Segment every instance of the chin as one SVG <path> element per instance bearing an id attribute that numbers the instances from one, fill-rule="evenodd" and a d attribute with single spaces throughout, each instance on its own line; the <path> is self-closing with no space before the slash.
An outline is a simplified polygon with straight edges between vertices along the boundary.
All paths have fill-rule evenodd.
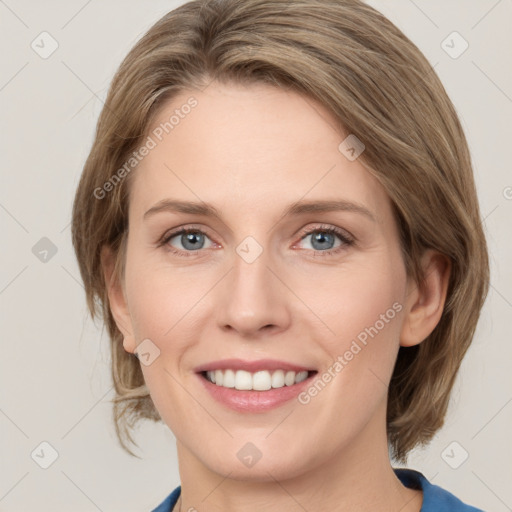
<path id="1" fill-rule="evenodd" d="M 281 481 L 296 477 L 303 473 L 308 471 L 305 460 L 304 455 L 301 455 L 299 460 L 291 459 L 289 453 L 286 453 L 286 446 L 283 455 L 274 452 L 271 456 L 266 457 L 262 453 L 260 460 L 243 462 L 244 456 L 240 457 L 242 460 L 237 456 L 212 460 L 202 460 L 202 464 L 214 472 L 225 477 L 229 475 L 230 479 L 241 481 L 262 482 Z"/>

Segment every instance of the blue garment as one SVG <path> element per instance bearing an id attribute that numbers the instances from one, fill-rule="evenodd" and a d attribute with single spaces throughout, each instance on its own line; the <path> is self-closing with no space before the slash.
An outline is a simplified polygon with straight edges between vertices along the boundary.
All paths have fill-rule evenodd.
<path id="1" fill-rule="evenodd" d="M 436 485 L 432 484 L 425 478 L 423 474 L 415 470 L 399 468 L 394 468 L 395 473 L 404 486 L 413 489 L 421 489 L 423 492 L 423 503 L 420 512 L 485 512 L 480 509 L 465 504 L 451 493 Z"/>
<path id="2" fill-rule="evenodd" d="M 150 512 L 171 512 L 177 501 L 180 495 L 181 490 L 181 486 L 179 486 L 173 490 L 171 494 L 159 505 L 154 509 Z"/>
<path id="3" fill-rule="evenodd" d="M 484 512 L 481 510 L 465 504 L 452 494 L 438 486 L 430 483 L 423 474 L 415 470 L 400 468 L 394 468 L 395 473 L 404 486 L 414 489 L 423 490 L 423 502 L 421 512 Z M 179 486 L 158 506 L 151 512 L 171 512 L 179 497 L 181 490 L 181 486 Z"/>

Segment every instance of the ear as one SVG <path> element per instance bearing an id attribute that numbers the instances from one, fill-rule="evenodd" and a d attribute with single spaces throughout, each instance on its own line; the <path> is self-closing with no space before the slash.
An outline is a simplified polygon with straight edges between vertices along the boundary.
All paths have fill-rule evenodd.
<path id="1" fill-rule="evenodd" d="M 448 257 L 436 251 L 430 249 L 424 252 L 422 259 L 422 266 L 424 270 L 424 281 L 419 286 L 410 280 L 406 299 L 405 316 L 400 337 L 400 345 L 406 347 L 419 344 L 429 336 L 440 321 L 443 311 L 447 292 L 451 267 L 451 263 Z"/>
<path id="2" fill-rule="evenodd" d="M 109 246 L 103 246 L 101 250 L 101 263 L 108 294 L 110 309 L 117 326 L 123 335 L 123 346 L 126 351 L 133 354 L 136 347 L 131 318 L 127 304 L 125 290 L 123 284 L 120 280 L 115 271 L 115 255 Z"/>

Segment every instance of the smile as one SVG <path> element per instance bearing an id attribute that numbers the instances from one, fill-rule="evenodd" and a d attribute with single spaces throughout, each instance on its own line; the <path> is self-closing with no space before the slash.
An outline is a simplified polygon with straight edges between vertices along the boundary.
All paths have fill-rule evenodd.
<path id="1" fill-rule="evenodd" d="M 268 359 L 255 361 L 246 361 L 239 359 L 226 359 L 219 361 L 213 361 L 195 368 L 195 372 L 208 395 L 221 405 L 235 411 L 247 413 L 262 413 L 278 407 L 297 398 L 300 392 L 309 385 L 314 377 L 318 372 L 305 366 L 294 364 L 289 362 Z"/>

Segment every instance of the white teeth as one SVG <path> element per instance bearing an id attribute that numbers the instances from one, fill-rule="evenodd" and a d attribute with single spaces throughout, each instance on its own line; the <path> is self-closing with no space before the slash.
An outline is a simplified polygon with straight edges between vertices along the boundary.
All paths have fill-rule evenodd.
<path id="1" fill-rule="evenodd" d="M 252 390 L 252 378 L 251 373 L 243 370 L 238 370 L 235 375 L 235 388 L 239 390 Z"/>
<path id="2" fill-rule="evenodd" d="M 284 378 L 284 382 L 286 386 L 290 386 L 294 384 L 295 382 L 295 372 L 291 371 L 287 371 Z"/>
<path id="3" fill-rule="evenodd" d="M 241 390 L 250 390 L 265 391 L 274 388 L 280 388 L 286 386 L 290 386 L 304 381 L 308 376 L 308 371 L 304 371 L 296 372 L 292 371 L 276 370 L 272 372 L 266 371 L 259 371 L 252 373 L 242 370 L 236 370 L 229 369 L 223 370 L 206 371 L 206 376 L 209 381 L 219 386 Z"/>
<path id="4" fill-rule="evenodd" d="M 271 384 L 273 388 L 279 388 L 284 386 L 285 380 L 284 375 L 284 371 L 282 370 L 278 370 L 273 373 L 272 378 Z"/>
<path id="5" fill-rule="evenodd" d="M 226 370 L 224 373 L 223 379 L 223 383 L 222 384 L 224 387 L 233 388 L 235 387 L 235 372 L 232 370 Z"/>
<path id="6" fill-rule="evenodd" d="M 259 371 L 254 374 L 252 378 L 252 389 L 262 391 L 271 389 L 271 374 L 267 371 Z"/>
<path id="7" fill-rule="evenodd" d="M 307 378 L 308 374 L 308 371 L 302 371 L 297 373 L 295 379 L 295 383 L 298 383 L 303 381 Z"/>

